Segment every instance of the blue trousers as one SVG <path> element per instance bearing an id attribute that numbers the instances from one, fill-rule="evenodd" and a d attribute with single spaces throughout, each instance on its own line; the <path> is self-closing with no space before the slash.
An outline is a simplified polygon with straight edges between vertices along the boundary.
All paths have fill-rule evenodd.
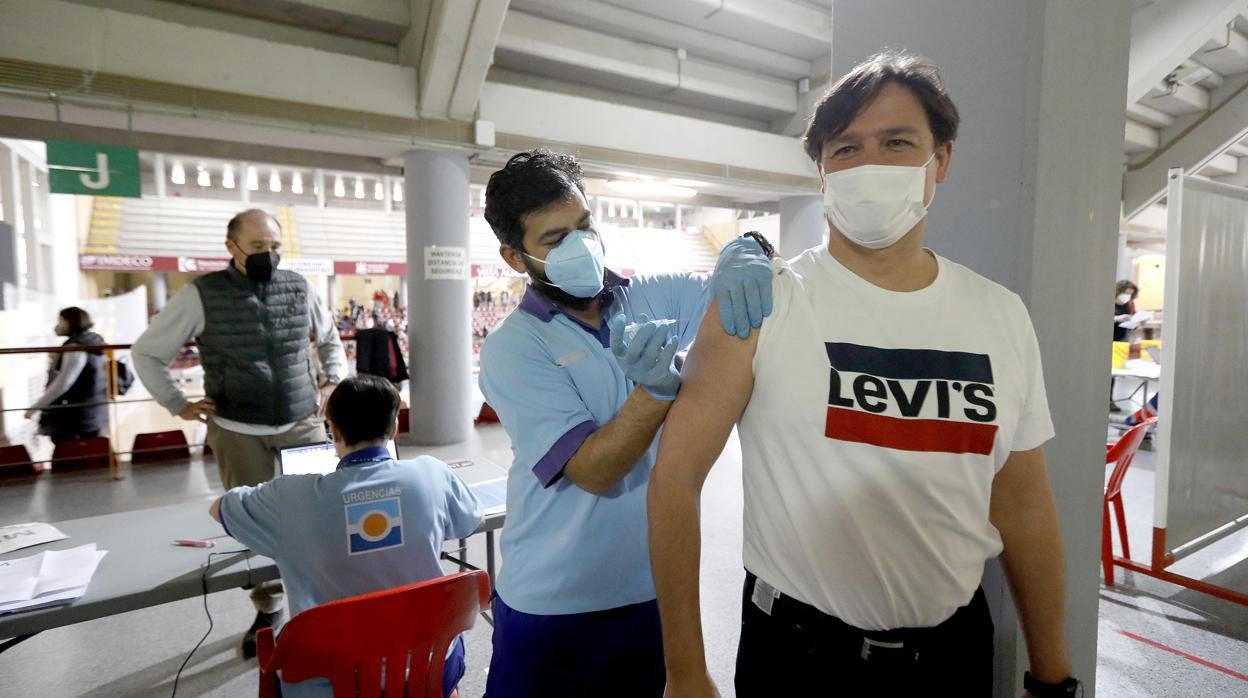
<path id="1" fill-rule="evenodd" d="M 596 612 L 560 615 L 532 615 L 511 609 L 496 595 L 493 599 L 493 652 L 486 689 L 486 698 L 612 698 L 662 698 L 666 679 L 657 601 L 653 601 Z"/>

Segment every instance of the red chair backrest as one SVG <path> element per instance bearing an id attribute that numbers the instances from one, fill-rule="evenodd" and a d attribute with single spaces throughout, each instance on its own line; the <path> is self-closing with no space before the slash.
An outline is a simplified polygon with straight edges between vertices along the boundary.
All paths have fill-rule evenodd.
<path id="1" fill-rule="evenodd" d="M 1116 463 L 1105 489 L 1105 498 L 1110 499 L 1119 496 L 1125 475 L 1143 440 L 1148 429 L 1158 421 L 1157 417 L 1152 417 L 1133 427 L 1121 436 L 1118 441 L 1107 449 L 1106 463 Z"/>
<path id="2" fill-rule="evenodd" d="M 262 667 L 265 673 L 280 671 L 283 682 L 296 682 L 318 677 L 330 679 L 334 695 L 357 696 L 372 696 L 394 696 L 440 698 L 445 656 L 454 637 L 472 627 L 476 614 L 489 603 L 489 578 L 484 571 L 469 571 L 316 606 L 297 615 L 284 626 L 270 660 Z"/>

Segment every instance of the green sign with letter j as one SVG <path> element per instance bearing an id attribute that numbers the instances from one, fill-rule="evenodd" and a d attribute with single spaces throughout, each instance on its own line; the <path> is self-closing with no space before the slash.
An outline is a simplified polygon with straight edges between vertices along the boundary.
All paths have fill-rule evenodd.
<path id="1" fill-rule="evenodd" d="M 47 159 L 51 192 L 58 193 L 127 197 L 141 197 L 140 171 L 138 151 L 132 148 L 55 140 L 47 140 Z"/>

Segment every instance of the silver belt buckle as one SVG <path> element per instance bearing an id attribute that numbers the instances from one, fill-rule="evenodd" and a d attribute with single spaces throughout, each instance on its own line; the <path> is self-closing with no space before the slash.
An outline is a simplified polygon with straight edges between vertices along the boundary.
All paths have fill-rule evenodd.
<path id="1" fill-rule="evenodd" d="M 877 648 L 891 650 L 900 650 L 905 648 L 905 644 L 901 642 L 885 642 L 873 640 L 864 636 L 861 652 L 861 658 L 865 661 L 871 661 L 872 648 Z M 915 657 L 917 660 L 917 652 Z"/>

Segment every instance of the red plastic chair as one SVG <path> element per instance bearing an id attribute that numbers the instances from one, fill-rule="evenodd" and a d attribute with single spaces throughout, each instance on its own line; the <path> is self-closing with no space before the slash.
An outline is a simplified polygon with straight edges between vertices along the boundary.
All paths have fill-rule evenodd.
<path id="1" fill-rule="evenodd" d="M 1129 546 L 1124 507 L 1121 490 L 1126 473 L 1140 447 L 1147 432 L 1157 421 L 1157 417 L 1153 417 L 1133 427 L 1121 436 L 1115 444 L 1107 445 L 1106 464 L 1114 463 L 1115 465 L 1104 491 L 1103 506 L 1102 547 L 1101 556 L 1106 586 L 1114 586 L 1113 571 L 1114 567 L 1111 526 L 1111 504 L 1116 520 L 1123 557 L 1130 558 Z"/>
<path id="2" fill-rule="evenodd" d="M 257 633 L 257 656 L 260 669 L 259 698 L 275 698 L 279 670 L 286 683 L 318 678 L 329 679 L 335 696 L 382 696 L 399 696 L 441 698 L 445 655 L 456 636 L 472 627 L 477 614 L 489 604 L 490 584 L 485 571 L 469 571 L 328 603 L 304 611 L 287 622 L 275 646 L 272 629 L 266 627 Z"/>

